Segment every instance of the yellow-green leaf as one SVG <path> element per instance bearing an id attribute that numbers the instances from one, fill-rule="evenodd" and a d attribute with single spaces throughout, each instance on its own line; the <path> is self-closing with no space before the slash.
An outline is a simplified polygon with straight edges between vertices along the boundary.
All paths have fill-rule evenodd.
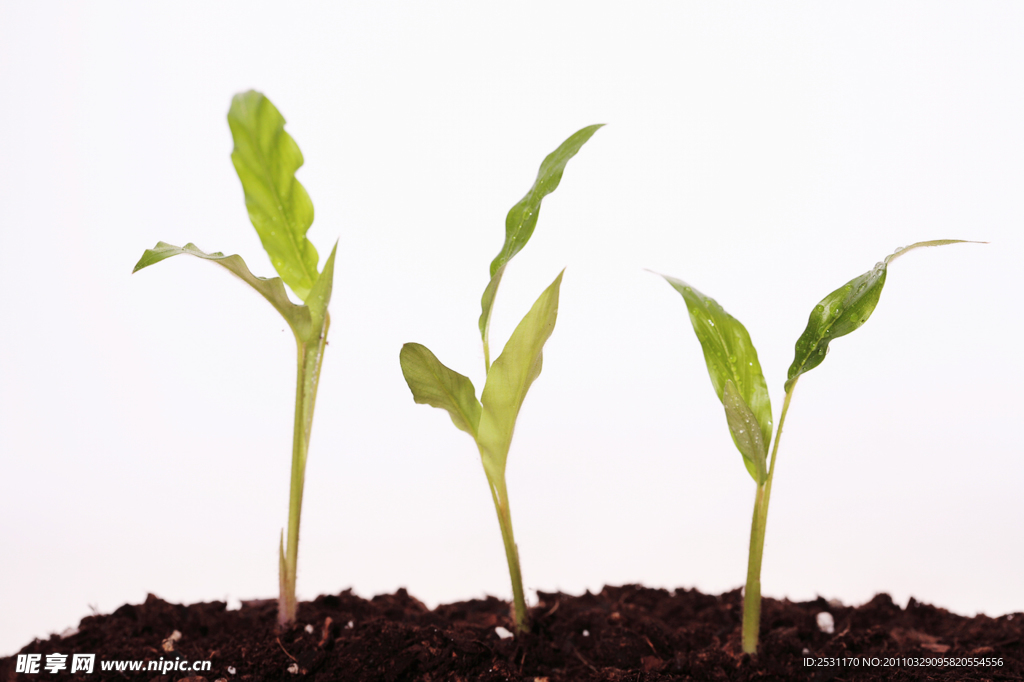
<path id="1" fill-rule="evenodd" d="M 309 308 L 303 305 L 296 305 L 290 301 L 280 278 L 264 278 L 253 275 L 242 258 L 238 255 L 225 256 L 221 251 L 207 254 L 191 243 L 178 247 L 159 241 L 153 249 L 147 249 L 133 269 L 133 273 L 160 261 L 181 254 L 187 254 L 217 263 L 247 283 L 273 305 L 288 323 L 299 340 L 307 339 L 313 331 L 313 327 Z"/>
<path id="2" fill-rule="evenodd" d="M 403 374 L 416 402 L 447 410 L 456 427 L 476 437 L 481 413 L 481 405 L 475 395 L 475 390 L 471 380 L 443 365 L 429 349 L 417 343 L 407 343 L 401 348 L 400 361 Z"/>
<path id="3" fill-rule="evenodd" d="M 507 457 L 518 415 L 528 390 L 541 371 L 543 362 L 543 347 L 553 331 L 557 317 L 560 286 L 564 270 L 541 295 L 514 331 L 501 354 L 490 367 L 481 398 L 483 408 L 477 438 L 485 469 L 492 480 L 499 480 L 498 475 L 503 476 Z"/>
<path id="4" fill-rule="evenodd" d="M 603 124 L 587 126 L 576 132 L 566 140 L 542 162 L 535 182 L 527 193 L 508 213 L 506 219 L 506 235 L 503 247 L 490 266 L 490 280 L 481 299 L 482 312 L 479 320 L 479 328 L 486 347 L 491 311 L 496 293 L 506 265 L 526 244 L 534 232 L 543 198 L 554 191 L 558 186 L 568 161 L 576 155 L 583 146 Z"/>
<path id="5" fill-rule="evenodd" d="M 294 176 L 304 161 L 301 151 L 292 137 L 284 130 L 285 120 L 269 99 L 255 90 L 234 95 L 228 115 L 228 122 L 235 142 L 231 157 L 243 188 L 249 216 L 274 267 L 286 284 L 304 301 L 318 278 L 318 253 L 306 234 L 314 219 L 313 205 L 307 192 Z"/>
<path id="6" fill-rule="evenodd" d="M 323 327 L 333 289 L 333 273 L 337 246 L 336 242 L 323 268 L 306 299 L 306 304 L 310 310 L 311 318 L 313 327 L 318 330 Z"/>

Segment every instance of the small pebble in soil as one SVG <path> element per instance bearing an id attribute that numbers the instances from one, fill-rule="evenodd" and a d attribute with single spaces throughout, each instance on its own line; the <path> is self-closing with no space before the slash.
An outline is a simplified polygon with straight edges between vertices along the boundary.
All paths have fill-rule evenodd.
<path id="1" fill-rule="evenodd" d="M 313 634 L 315 630 L 312 624 L 307 624 L 304 629 L 307 634 Z"/>
<path id="2" fill-rule="evenodd" d="M 299 666 L 296 663 L 292 663 L 287 669 L 288 672 L 294 675 L 294 674 L 298 674 L 299 670 Z"/>
<path id="3" fill-rule="evenodd" d="M 582 632 L 582 636 L 587 637 L 591 636 L 588 630 L 583 630 Z"/>
<path id="4" fill-rule="evenodd" d="M 350 629 L 354 628 L 354 622 L 350 620 L 347 623 L 345 626 L 346 629 Z"/>
<path id="5" fill-rule="evenodd" d="M 162 648 L 164 652 L 170 653 L 174 651 L 174 643 L 178 641 L 182 638 L 182 634 L 179 630 L 174 630 L 171 635 L 162 641 Z"/>
<path id="6" fill-rule="evenodd" d="M 228 666 L 227 669 L 228 673 L 233 676 L 236 674 L 237 670 L 232 666 Z"/>
<path id="7" fill-rule="evenodd" d="M 505 628 L 501 626 L 495 627 L 495 632 L 500 639 L 506 639 L 512 637 L 513 633 L 509 631 Z"/>
<path id="8" fill-rule="evenodd" d="M 834 634 L 834 620 L 832 615 L 827 612 L 819 612 L 816 617 L 817 626 L 824 634 Z"/>

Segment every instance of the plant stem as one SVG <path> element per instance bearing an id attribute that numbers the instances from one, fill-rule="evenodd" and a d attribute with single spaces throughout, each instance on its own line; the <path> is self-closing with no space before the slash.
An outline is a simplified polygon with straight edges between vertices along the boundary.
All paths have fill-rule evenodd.
<path id="1" fill-rule="evenodd" d="M 773 448 L 768 472 L 765 482 L 757 487 L 752 523 L 749 551 L 747 580 L 744 592 L 742 630 L 742 649 L 747 654 L 756 655 L 759 637 L 761 604 L 761 588 L 760 577 L 768 510 L 776 458 L 785 420 L 796 383 L 795 380 L 786 393 Z"/>
<path id="2" fill-rule="evenodd" d="M 742 647 L 745 653 L 756 654 L 759 634 L 761 597 L 760 573 L 762 560 L 767 508 L 764 504 L 767 482 L 757 486 L 752 523 L 748 561 L 748 569 L 743 602 Z"/>
<path id="3" fill-rule="evenodd" d="M 324 349 L 330 322 L 329 313 L 324 320 L 324 325 L 318 338 L 311 341 L 297 340 L 298 360 L 292 459 L 289 504 L 289 512 L 286 548 L 282 548 L 280 568 L 280 588 L 278 622 L 281 627 L 286 626 L 295 620 L 297 610 L 296 587 L 299 532 L 306 465 L 312 422 Z"/>
<path id="4" fill-rule="evenodd" d="M 517 634 L 528 632 L 530 628 L 529 618 L 526 607 L 518 551 L 514 538 L 506 486 L 503 479 L 496 483 L 492 482 L 490 486 L 501 529 L 512 585 L 514 612 L 514 627 Z"/>

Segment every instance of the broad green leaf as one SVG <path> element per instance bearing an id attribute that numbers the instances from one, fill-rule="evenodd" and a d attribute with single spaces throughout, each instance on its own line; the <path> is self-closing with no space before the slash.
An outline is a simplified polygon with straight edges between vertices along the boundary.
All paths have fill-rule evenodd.
<path id="1" fill-rule="evenodd" d="M 535 182 L 527 193 L 508 213 L 506 219 L 506 237 L 503 247 L 490 266 L 490 280 L 481 299 L 482 312 L 478 322 L 481 335 L 486 346 L 491 311 L 496 293 L 506 265 L 528 242 L 535 228 L 543 198 L 554 191 L 558 187 L 567 163 L 572 158 L 603 124 L 587 126 L 576 132 L 566 140 L 542 162 Z"/>
<path id="2" fill-rule="evenodd" d="M 767 479 L 767 445 L 764 441 L 760 425 L 747 404 L 739 394 L 733 382 L 730 378 L 726 382 L 723 394 L 723 402 L 730 431 L 737 446 L 744 458 L 745 462 L 752 462 L 754 470 L 750 472 L 759 485 L 764 483 Z"/>
<path id="3" fill-rule="evenodd" d="M 729 413 L 740 414 L 735 398 L 727 402 L 725 393 L 727 382 L 733 383 L 735 397 L 739 399 L 756 421 L 760 432 L 760 442 L 765 449 L 770 442 L 773 425 L 770 398 L 756 351 L 744 326 L 724 310 L 717 302 L 680 280 L 662 275 L 671 286 L 682 295 L 688 309 L 691 322 L 702 348 L 708 370 L 715 392 Z M 753 478 L 760 483 L 758 459 L 748 445 L 743 445 L 729 422 L 735 444 L 743 456 L 745 466 Z"/>
<path id="4" fill-rule="evenodd" d="M 133 274 L 150 265 L 180 254 L 188 254 L 217 263 L 247 283 L 272 304 L 284 318 L 299 339 L 307 339 L 311 333 L 312 323 L 309 307 L 294 304 L 290 301 L 281 278 L 264 278 L 253 275 L 239 254 L 227 256 L 220 252 L 206 254 L 190 242 L 184 247 L 178 247 L 160 241 L 153 249 L 147 249 L 133 269 Z"/>
<path id="5" fill-rule="evenodd" d="M 557 317 L 560 287 L 564 269 L 541 295 L 513 332 L 501 354 L 490 367 L 481 398 L 483 408 L 477 440 L 487 473 L 493 478 L 497 473 L 503 475 L 517 417 L 530 386 L 542 371 L 543 347 L 553 331 Z"/>
<path id="6" fill-rule="evenodd" d="M 400 361 L 403 374 L 416 402 L 447 410 L 455 426 L 476 438 L 478 425 L 481 414 L 481 405 L 476 397 L 474 387 L 470 379 L 444 366 L 428 348 L 416 343 L 408 343 L 403 345 L 400 355 Z"/>
<path id="7" fill-rule="evenodd" d="M 284 130 L 285 120 L 271 102 L 259 92 L 249 91 L 234 96 L 228 115 L 228 122 L 235 143 L 231 157 L 243 188 L 249 216 L 273 265 L 286 284 L 304 301 L 318 278 L 318 253 L 306 235 L 314 219 L 313 205 L 307 192 L 294 175 L 304 162 L 302 154 L 292 137 Z"/>
<path id="8" fill-rule="evenodd" d="M 853 279 L 821 300 L 812 310 L 806 327 L 796 343 L 794 360 L 788 371 L 785 389 L 788 393 L 799 376 L 820 365 L 828 352 L 830 342 L 855 330 L 864 324 L 873 312 L 879 300 L 887 275 L 887 266 L 894 259 L 916 248 L 961 243 L 966 240 L 934 240 L 912 244 L 905 248 L 900 248 L 880 262 L 871 270 Z"/>

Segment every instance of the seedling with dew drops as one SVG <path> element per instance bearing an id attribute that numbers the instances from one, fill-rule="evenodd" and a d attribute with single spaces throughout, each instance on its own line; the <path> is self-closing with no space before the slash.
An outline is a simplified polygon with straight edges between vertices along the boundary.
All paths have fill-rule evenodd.
<path id="1" fill-rule="evenodd" d="M 601 126 L 593 125 L 577 131 L 543 161 L 534 184 L 522 200 L 507 213 L 505 243 L 490 267 L 490 280 L 482 295 L 479 328 L 483 345 L 486 379 L 482 395 L 478 400 L 471 380 L 441 364 L 431 351 L 417 343 L 406 343 L 399 354 L 402 371 L 416 402 L 447 410 L 456 427 L 470 434 L 477 444 L 499 521 L 512 583 L 515 630 L 521 633 L 529 630 L 518 552 L 513 533 L 505 475 L 506 462 L 518 414 L 528 390 L 541 371 L 543 346 L 554 330 L 557 314 L 562 272 L 541 295 L 513 332 L 502 352 L 492 364 L 490 360 L 489 327 L 493 303 L 507 264 L 525 245 L 534 231 L 543 198 L 557 188 L 567 163 Z"/>
<path id="2" fill-rule="evenodd" d="M 188 254 L 217 263 L 254 288 L 282 315 L 294 334 L 297 345 L 297 373 L 287 543 L 282 530 L 279 551 L 279 625 L 285 626 L 295 621 L 297 605 L 295 592 L 300 521 L 306 463 L 318 384 L 330 321 L 328 307 L 331 297 L 336 243 L 322 270 L 318 271 L 319 253 L 306 236 L 314 217 L 312 201 L 294 175 L 303 162 L 303 157 L 293 138 L 284 130 L 285 120 L 271 102 L 261 93 L 251 91 L 234 96 L 227 119 L 235 143 L 231 158 L 242 185 L 249 217 L 279 277 L 265 278 L 254 276 L 240 256 L 203 252 L 191 243 L 179 248 L 163 242 L 144 252 L 133 272 L 179 254 Z M 285 291 L 286 283 L 304 305 L 293 304 Z"/>
<path id="3" fill-rule="evenodd" d="M 783 405 L 769 463 L 767 455 L 773 427 L 769 395 L 755 349 L 744 326 L 714 301 L 679 279 L 663 276 L 684 298 L 693 328 L 700 342 L 714 389 L 723 405 L 731 436 L 756 487 L 743 606 L 742 645 L 745 653 L 756 654 L 759 636 L 761 597 L 760 577 L 768 508 L 780 438 L 795 386 L 800 377 L 823 362 L 831 341 L 854 331 L 865 323 L 876 307 L 886 279 L 889 264 L 898 257 L 916 248 L 961 243 L 965 240 L 937 240 L 917 243 L 898 249 L 872 269 L 832 292 L 813 308 L 806 328 L 796 343 L 794 360 L 788 371 Z"/>

